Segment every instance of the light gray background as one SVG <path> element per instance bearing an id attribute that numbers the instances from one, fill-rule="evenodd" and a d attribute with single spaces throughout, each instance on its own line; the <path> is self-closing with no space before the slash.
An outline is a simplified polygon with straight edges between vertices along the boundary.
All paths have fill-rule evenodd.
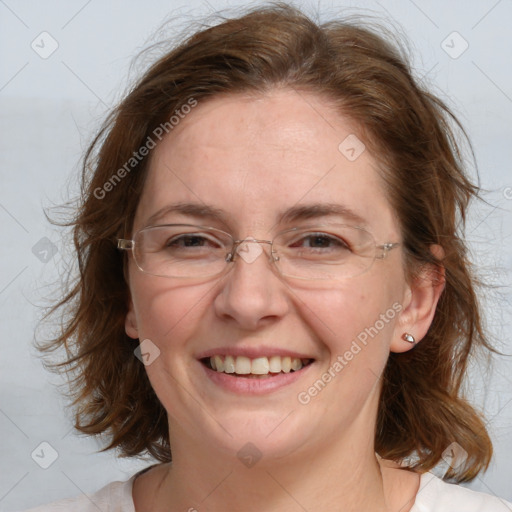
<path id="1" fill-rule="evenodd" d="M 0 221 L 2 237 L 0 248 L 1 365 L 0 424 L 0 510 L 15 510 L 83 492 L 90 493 L 113 479 L 124 479 L 148 463 L 115 459 L 114 454 L 96 454 L 100 442 L 76 436 L 56 386 L 58 378 L 46 373 L 31 346 L 36 323 L 58 273 L 69 254 L 69 241 L 46 221 L 41 208 L 61 203 L 78 189 L 78 163 L 83 150 L 108 109 L 118 99 L 128 83 L 130 60 L 148 44 L 166 17 L 183 15 L 171 25 L 181 31 L 189 20 L 238 3 L 215 0 L 202 1 L 48 1 L 0 0 Z M 510 302 L 512 176 L 510 170 L 512 158 L 512 37 L 511 33 L 512 1 L 476 0 L 464 2 L 391 0 L 361 2 L 318 2 L 322 19 L 358 12 L 399 23 L 412 43 L 415 70 L 452 106 L 467 128 L 473 141 L 488 205 L 475 208 L 468 231 L 477 262 L 483 266 L 483 275 L 497 287 L 485 293 L 489 326 L 500 349 L 512 353 Z M 497 360 L 487 382 L 482 366 L 474 367 L 467 384 L 472 398 L 486 413 L 497 454 L 489 471 L 475 480 L 470 487 L 512 500 L 512 369 L 510 357 Z M 30 456 L 41 442 L 48 442 L 59 455 L 55 462 L 45 471 Z M 57 50 L 45 60 L 30 47 L 33 40 L 40 52 L 49 50 L 51 41 L 40 33 L 46 30 L 58 44 Z M 317 2 L 296 3 L 315 12 Z M 42 448 L 46 458 L 50 462 L 51 449 Z M 459 57 L 465 40 L 469 46 Z"/>

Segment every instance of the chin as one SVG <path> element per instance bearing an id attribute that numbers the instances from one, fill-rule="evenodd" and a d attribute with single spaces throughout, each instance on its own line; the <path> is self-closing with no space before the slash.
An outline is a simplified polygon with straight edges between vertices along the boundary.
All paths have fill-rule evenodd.
<path id="1" fill-rule="evenodd" d="M 319 432 L 318 426 L 311 424 L 311 411 L 290 407 L 277 410 L 263 410 L 243 411 L 237 410 L 224 414 L 220 425 L 215 422 L 210 432 L 203 431 L 203 439 L 207 439 L 218 449 L 228 457 L 235 457 L 244 463 L 246 457 L 260 460 L 259 464 L 261 468 L 267 462 L 274 464 L 281 459 L 286 458 L 312 441 Z"/>

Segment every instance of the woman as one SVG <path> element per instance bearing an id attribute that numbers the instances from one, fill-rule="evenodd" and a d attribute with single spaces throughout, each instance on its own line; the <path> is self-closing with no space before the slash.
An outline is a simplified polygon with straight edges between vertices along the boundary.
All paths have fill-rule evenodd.
<path id="1" fill-rule="evenodd" d="M 94 495 L 43 507 L 35 510 L 212 511 L 454 511 L 512 511 L 510 502 L 445 482 L 428 471 L 445 460 L 447 481 L 469 482 L 489 465 L 493 449 L 482 418 L 460 394 L 469 354 L 479 347 L 491 350 L 484 334 L 460 226 L 469 202 L 479 191 L 464 174 L 449 109 L 415 82 L 407 64 L 390 42 L 373 30 L 337 20 L 319 27 L 296 9 L 278 3 L 197 33 L 155 63 L 110 117 L 86 155 L 82 206 L 73 222 L 81 279 L 55 309 L 72 304 L 73 314 L 60 336 L 43 348 L 68 347 L 68 358 L 63 366 L 75 376 L 76 426 L 82 433 L 111 435 L 109 446 L 130 457 L 149 452 L 158 462 L 125 482 L 113 482 Z"/>

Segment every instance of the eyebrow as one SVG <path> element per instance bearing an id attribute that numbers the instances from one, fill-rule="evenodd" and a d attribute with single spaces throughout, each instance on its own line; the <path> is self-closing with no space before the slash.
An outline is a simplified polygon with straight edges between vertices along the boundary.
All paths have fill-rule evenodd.
<path id="1" fill-rule="evenodd" d="M 322 217 L 329 217 L 338 216 L 356 224 L 361 227 L 367 227 L 367 222 L 361 216 L 346 206 L 334 203 L 315 203 L 313 204 L 309 204 L 291 207 L 280 214 L 278 218 L 280 223 L 289 223 L 301 220 L 315 219 Z"/>
<path id="2" fill-rule="evenodd" d="M 315 203 L 297 206 L 294 206 L 283 211 L 278 216 L 278 224 L 297 222 L 303 220 L 315 219 L 323 217 L 342 217 L 346 220 L 358 225 L 360 227 L 367 227 L 367 223 L 364 218 L 346 206 L 334 203 Z M 204 204 L 192 203 L 173 203 L 162 208 L 148 218 L 145 224 L 147 226 L 153 225 L 167 215 L 174 213 L 206 220 L 216 220 L 228 225 L 228 215 L 224 210 Z"/>
<path id="3" fill-rule="evenodd" d="M 148 218 L 145 224 L 147 226 L 153 225 L 162 218 L 172 213 L 176 213 L 182 215 L 211 220 L 212 219 L 220 221 L 225 223 L 226 219 L 226 215 L 224 211 L 205 204 L 191 203 L 173 203 L 162 208 Z"/>

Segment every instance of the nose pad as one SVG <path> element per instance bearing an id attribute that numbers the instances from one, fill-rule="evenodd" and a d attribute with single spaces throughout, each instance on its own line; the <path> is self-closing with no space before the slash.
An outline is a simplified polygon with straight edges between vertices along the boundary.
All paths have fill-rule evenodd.
<path id="1" fill-rule="evenodd" d="M 269 262 L 272 263 L 278 260 L 273 251 L 272 242 L 264 240 L 259 240 L 252 237 L 247 237 L 246 239 L 235 242 L 233 250 L 227 257 L 225 260 L 232 263 L 237 255 L 249 264 L 253 263 L 261 254 L 265 253 L 262 244 L 270 244 L 270 249 Z"/>
<path id="2" fill-rule="evenodd" d="M 264 252 L 262 247 L 260 243 L 256 239 L 249 237 L 242 241 L 237 247 L 236 252 L 246 263 L 252 263 Z"/>

